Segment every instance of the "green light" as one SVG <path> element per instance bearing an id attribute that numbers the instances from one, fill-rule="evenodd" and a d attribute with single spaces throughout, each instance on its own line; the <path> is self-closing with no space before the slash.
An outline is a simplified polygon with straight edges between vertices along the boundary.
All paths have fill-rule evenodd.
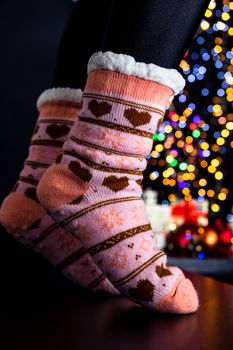
<path id="1" fill-rule="evenodd" d="M 192 132 L 192 136 L 195 138 L 198 138 L 199 137 L 201 133 L 200 130 L 197 129 Z"/>
<path id="2" fill-rule="evenodd" d="M 187 163 L 183 162 L 181 164 L 180 162 L 179 168 L 181 171 L 185 171 L 187 169 L 188 165 Z"/>
<path id="3" fill-rule="evenodd" d="M 161 133 L 158 134 L 158 139 L 159 141 L 163 141 L 165 139 L 165 135 Z"/>
<path id="4" fill-rule="evenodd" d="M 176 159 L 172 159 L 174 160 L 169 164 L 173 167 L 175 167 L 177 165 L 178 161 Z"/>
<path id="5" fill-rule="evenodd" d="M 158 136 L 158 134 L 156 133 L 154 133 L 153 138 L 153 140 L 156 140 Z"/>

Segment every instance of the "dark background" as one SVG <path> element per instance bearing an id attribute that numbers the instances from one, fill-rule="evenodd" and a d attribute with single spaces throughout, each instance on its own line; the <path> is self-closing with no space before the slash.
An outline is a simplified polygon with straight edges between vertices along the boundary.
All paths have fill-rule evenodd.
<path id="1" fill-rule="evenodd" d="M 0 204 L 8 193 L 16 180 L 26 158 L 32 131 L 37 118 L 36 101 L 40 93 L 44 90 L 51 87 L 54 65 L 55 65 L 57 49 L 65 24 L 75 4 L 72 0 L 42 0 L 38 1 L 28 0 L 1 0 L 0 5 L 0 43 L 1 47 L 0 64 L 1 89 L 0 94 L 1 115 L 0 160 L 1 167 L 0 186 Z"/>

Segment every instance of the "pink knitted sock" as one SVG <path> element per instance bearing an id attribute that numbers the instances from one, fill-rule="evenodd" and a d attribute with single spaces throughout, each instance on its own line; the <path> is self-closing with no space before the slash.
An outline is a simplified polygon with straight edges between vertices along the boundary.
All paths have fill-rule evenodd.
<path id="1" fill-rule="evenodd" d="M 198 299 L 194 287 L 179 268 L 166 266 L 167 257 L 164 252 L 158 250 L 154 245 L 154 236 L 145 213 L 144 203 L 141 199 L 141 188 L 142 172 L 146 166 L 145 156 L 150 152 L 152 145 L 152 137 L 158 123 L 163 117 L 166 104 L 173 92 L 177 93 L 184 87 L 184 80 L 176 70 L 162 68 L 152 64 L 136 63 L 131 56 L 99 52 L 91 57 L 88 67 L 89 75 L 83 97 L 83 106 L 80 112 L 79 124 L 72 128 L 71 135 L 64 145 L 61 164 L 52 165 L 43 176 L 38 187 L 39 200 L 46 207 L 57 222 L 75 235 L 79 232 L 81 241 L 89 251 L 96 263 L 119 291 L 141 304 L 159 311 L 184 314 L 196 311 L 198 307 Z"/>
<path id="2" fill-rule="evenodd" d="M 74 282 L 92 290 L 104 290 L 115 294 L 118 293 L 95 263 L 87 251 L 82 245 L 78 239 L 72 236 L 64 229 L 59 227 L 45 211 L 43 207 L 38 203 L 36 192 L 36 187 L 41 177 L 47 168 L 54 162 L 61 152 L 61 148 L 68 135 L 70 129 L 73 125 L 81 105 L 82 91 L 78 90 L 66 88 L 55 88 L 46 91 L 41 95 L 38 101 L 38 107 L 40 114 L 33 135 L 28 157 L 25 162 L 24 167 L 20 174 L 20 177 L 13 189 L 11 193 L 3 202 L 0 212 L 0 222 L 12 236 L 29 247 L 31 247 L 44 256 Z"/>

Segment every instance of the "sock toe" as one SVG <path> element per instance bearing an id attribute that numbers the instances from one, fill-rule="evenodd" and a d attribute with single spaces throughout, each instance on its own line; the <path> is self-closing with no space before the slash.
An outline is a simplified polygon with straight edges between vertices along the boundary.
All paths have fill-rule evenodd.
<path id="1" fill-rule="evenodd" d="M 69 169 L 66 165 L 62 164 L 54 164 L 48 169 L 42 177 L 37 188 L 37 195 L 41 204 L 47 209 L 59 207 L 65 203 L 70 203 L 82 196 L 85 191 L 85 186 L 77 186 L 77 176 L 72 172 Z"/>
<path id="2" fill-rule="evenodd" d="M 160 300 L 159 304 L 155 306 L 159 311 L 164 312 L 176 313 L 181 314 L 188 314 L 197 311 L 199 304 L 197 293 L 193 285 L 190 280 L 186 278 L 184 280 L 181 276 L 177 281 L 171 292 Z"/>
<path id="3" fill-rule="evenodd" d="M 19 234 L 28 228 L 45 214 L 45 210 L 40 204 L 33 200 L 19 193 L 12 193 L 7 197 L 2 204 L 0 212 L 0 222 L 6 229 L 10 233 L 15 233 Z"/>

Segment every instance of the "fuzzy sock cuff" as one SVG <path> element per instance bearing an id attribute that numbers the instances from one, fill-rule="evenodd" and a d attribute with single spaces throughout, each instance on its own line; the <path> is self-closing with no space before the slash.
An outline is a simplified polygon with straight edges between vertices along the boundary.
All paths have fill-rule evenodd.
<path id="1" fill-rule="evenodd" d="M 76 103 L 81 103 L 82 97 L 82 90 L 80 89 L 74 89 L 70 88 L 66 87 L 68 88 L 52 88 L 44 91 L 39 97 L 37 101 L 37 108 L 39 112 L 41 107 L 45 103 L 49 102 L 54 101 L 70 101 Z"/>
<path id="2" fill-rule="evenodd" d="M 128 75 L 132 75 L 141 78 L 159 83 L 168 87 L 172 89 L 175 95 L 182 91 L 185 85 L 185 80 L 182 76 L 177 70 L 164 68 L 151 63 L 152 64 L 147 64 L 140 62 L 136 62 L 133 57 L 125 54 L 116 54 L 110 51 L 106 52 L 100 52 L 95 53 L 90 57 L 88 65 L 88 73 L 95 70 L 100 69 L 106 69 L 119 72 Z"/>

